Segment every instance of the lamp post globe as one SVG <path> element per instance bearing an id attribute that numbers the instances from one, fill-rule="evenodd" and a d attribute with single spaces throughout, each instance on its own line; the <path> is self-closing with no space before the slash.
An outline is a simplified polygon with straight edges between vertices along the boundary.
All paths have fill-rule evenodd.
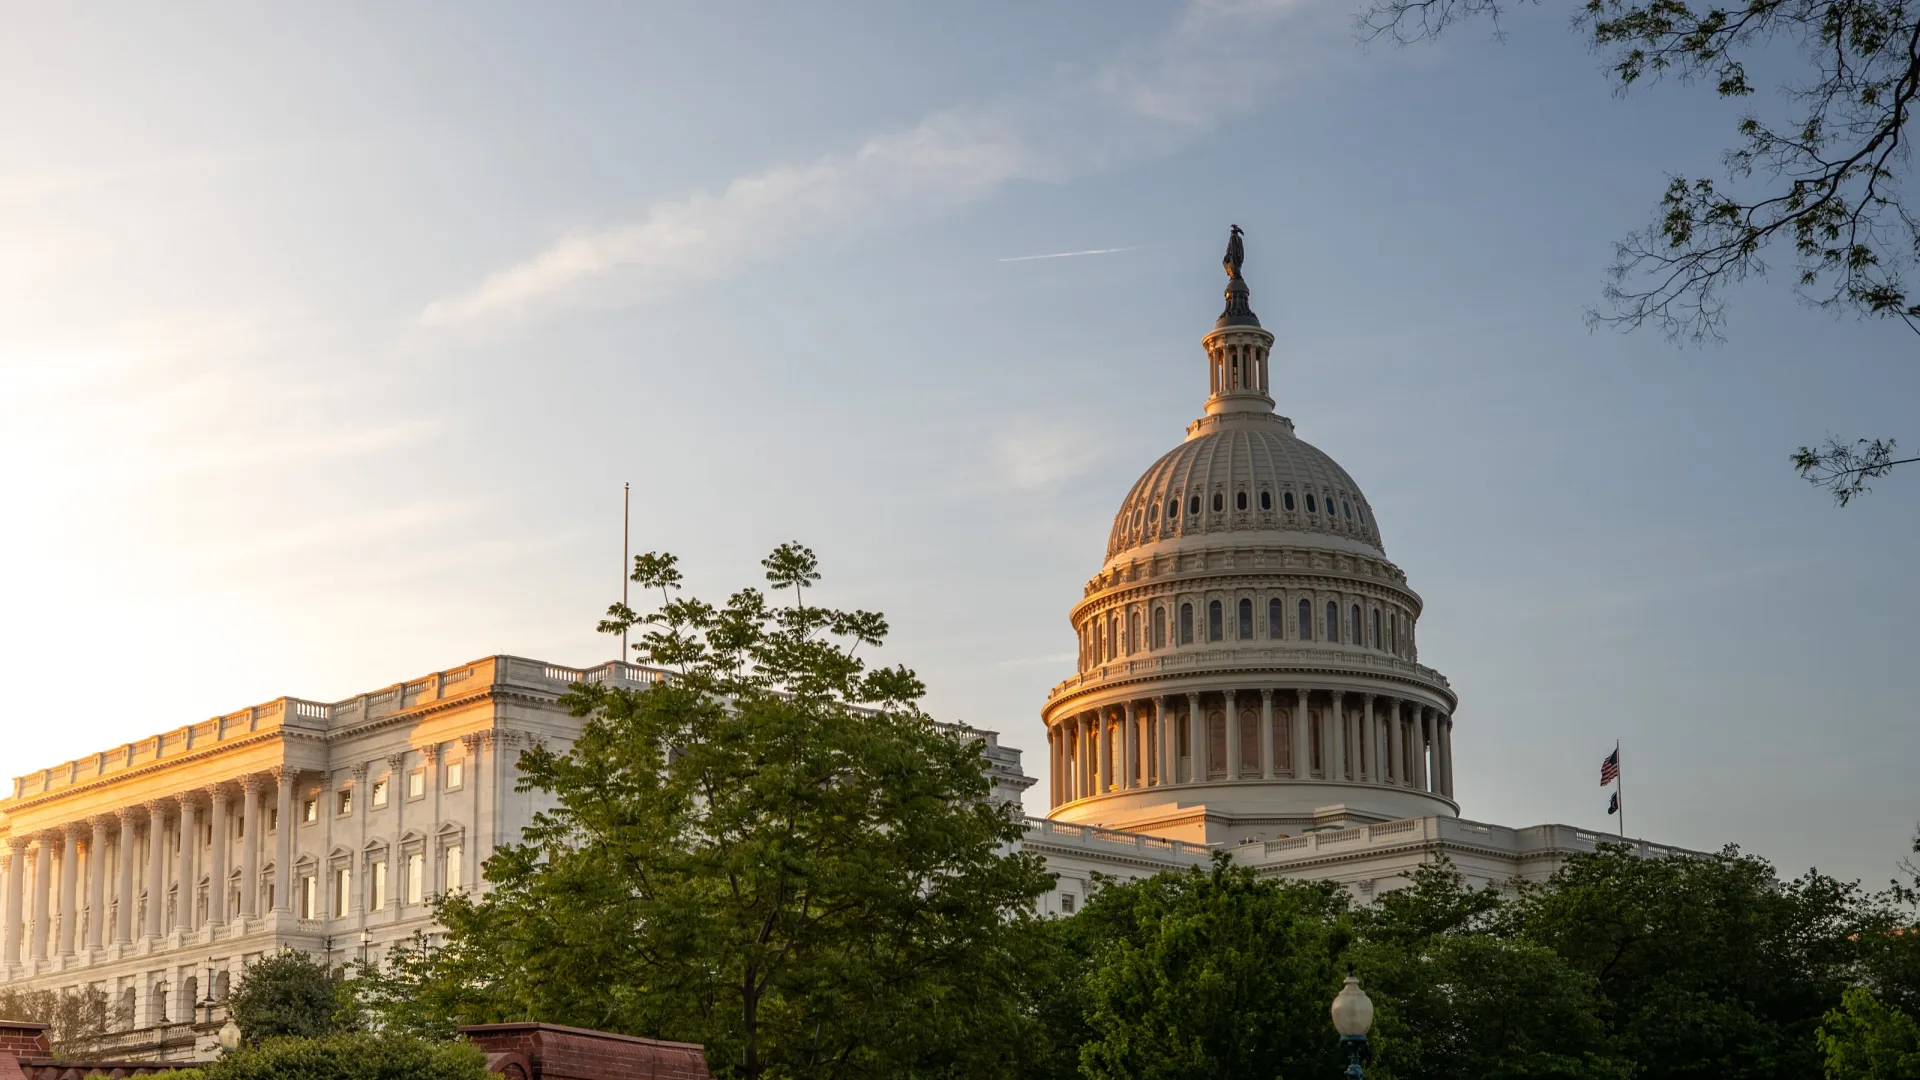
<path id="1" fill-rule="evenodd" d="M 1370 999 L 1361 988 L 1357 978 L 1350 969 L 1343 986 L 1331 1004 L 1330 1012 L 1335 1027 L 1348 1054 L 1350 1063 L 1345 1075 L 1353 1080 L 1360 1080 L 1363 1076 L 1362 1062 L 1367 1050 L 1367 1037 L 1372 1025 L 1374 1008 Z"/>

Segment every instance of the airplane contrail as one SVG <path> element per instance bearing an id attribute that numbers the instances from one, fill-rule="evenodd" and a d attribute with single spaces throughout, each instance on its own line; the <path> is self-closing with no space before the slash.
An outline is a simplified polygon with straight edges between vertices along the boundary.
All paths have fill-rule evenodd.
<path id="1" fill-rule="evenodd" d="M 1138 246 L 1130 246 L 1104 249 L 1094 249 L 1056 253 L 1000 258 L 995 261 L 1003 263 L 1061 258 L 1115 253 L 1138 250 Z"/>

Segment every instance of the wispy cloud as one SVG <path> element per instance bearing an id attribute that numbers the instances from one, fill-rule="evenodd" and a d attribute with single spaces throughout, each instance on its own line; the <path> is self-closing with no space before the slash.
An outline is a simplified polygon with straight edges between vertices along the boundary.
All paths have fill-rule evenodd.
<path id="1" fill-rule="evenodd" d="M 873 136 L 854 149 L 737 178 L 723 189 L 656 203 L 628 224 L 570 232 L 539 253 L 485 276 L 477 285 L 427 304 L 418 321 L 429 328 L 492 323 L 537 317 L 560 306 L 631 301 L 687 281 L 712 280 L 785 253 L 811 238 L 844 228 L 938 214 L 988 196 L 1014 181 L 1056 181 L 1171 150 L 1220 121 L 1262 104 L 1279 79 L 1296 75 L 1312 48 L 1287 49 L 1306 35 L 1280 33 L 1302 21 L 1303 0 L 1191 0 L 1160 38 L 1124 50 L 1088 76 L 1033 98 L 942 111 L 907 129 Z"/>
<path id="2" fill-rule="evenodd" d="M 1100 255 L 1139 250 L 1139 246 L 1130 246 L 1102 249 L 1096 249 L 1000 258 L 997 262 L 1006 263 Z"/>
<path id="3" fill-rule="evenodd" d="M 995 441 L 993 455 L 998 481 L 1016 490 L 1031 491 L 1044 490 L 1073 479 L 1094 462 L 1095 453 L 1086 440 L 1051 428 L 1037 426 L 1030 430 L 1004 434 Z"/>

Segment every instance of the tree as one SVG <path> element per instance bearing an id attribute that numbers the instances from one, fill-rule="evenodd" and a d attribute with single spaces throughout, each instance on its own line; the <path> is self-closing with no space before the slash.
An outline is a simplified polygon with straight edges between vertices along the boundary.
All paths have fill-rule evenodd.
<path id="1" fill-rule="evenodd" d="M 1868 941 L 1882 924 L 1879 899 L 1815 871 L 1783 883 L 1766 862 L 1729 848 L 1717 856 L 1645 858 L 1622 846 L 1604 844 L 1599 852 L 1575 857 L 1545 885 L 1522 885 L 1505 918 L 1511 935 L 1545 946 L 1596 982 L 1600 1017 L 1619 1048 L 1646 1080 L 1711 1076 L 1719 1080 L 1795 1080 L 1819 1073 L 1822 1059 L 1814 1037 L 1825 1012 L 1838 1003 L 1860 966 Z"/>
<path id="2" fill-rule="evenodd" d="M 99 1046 L 108 1032 L 110 1011 L 108 995 L 97 986 L 64 991 L 12 989 L 0 990 L 0 1017 L 49 1024 L 48 1036 L 53 1053 L 58 1057 L 84 1056 Z"/>
<path id="3" fill-rule="evenodd" d="M 1091 930 L 1083 999 L 1088 1037 L 1079 1050 L 1080 1073 L 1089 1080 L 1197 1080 L 1208 1078 L 1338 1075 L 1343 1067 L 1327 1006 L 1341 982 L 1340 956 L 1347 940 L 1343 894 L 1330 884 L 1262 880 L 1218 853 L 1210 866 L 1097 889 L 1074 920 Z"/>
<path id="4" fill-rule="evenodd" d="M 354 993 L 339 970 L 331 968 L 323 961 L 290 947 L 266 956 L 248 967 L 226 1001 L 231 1015 L 249 1045 L 284 1036 L 312 1038 L 349 1032 L 359 1027 Z"/>
<path id="5" fill-rule="evenodd" d="M 1824 1053 L 1827 1080 L 1920 1080 L 1920 1027 L 1910 1015 L 1877 1000 L 1870 990 L 1855 987 L 1847 992 L 1841 1005 L 1826 1014 L 1817 1038 Z"/>
<path id="6" fill-rule="evenodd" d="M 1514 935 L 1501 921 L 1506 905 L 1495 889 L 1469 890 L 1449 861 L 1443 860 L 1417 868 L 1411 888 L 1390 892 L 1356 914 L 1360 943 L 1353 952 L 1359 975 L 1377 1007 L 1373 1040 L 1380 1075 L 1438 1080 L 1539 1077 L 1621 1080 L 1632 1073 L 1631 1063 L 1617 1053 L 1601 1019 L 1597 983 L 1552 950 Z"/>
<path id="7" fill-rule="evenodd" d="M 925 691 L 911 670 L 867 667 L 856 650 L 882 643 L 888 628 L 880 614 L 813 607 L 806 593 L 820 578 L 812 552 L 788 543 L 764 560 L 768 583 L 791 600 L 775 606 L 757 589 L 740 590 L 720 606 L 673 596 L 681 578 L 671 555 L 637 557 L 633 580 L 661 594 L 661 608 L 644 617 L 615 604 L 602 630 L 648 626 L 635 651 L 677 675 L 643 689 L 583 684 L 566 701 L 588 723 L 568 753 L 531 751 L 521 756 L 522 786 L 552 800 L 516 845 L 500 849 L 485 865 L 488 893 L 442 897 L 436 909 L 446 942 L 400 948 L 366 985 L 375 1016 L 394 1029 L 432 1031 L 460 1022 L 532 1019 L 701 1042 L 717 1076 L 991 1076 L 1010 1070 L 1022 1028 L 1019 930 L 1050 881 L 1038 857 L 1010 851 L 1023 832 L 1015 813 L 991 802 L 977 738 L 935 725 L 915 704 Z"/>
<path id="8" fill-rule="evenodd" d="M 226 1054 L 204 1066 L 155 1074 L 161 1080 L 491 1080 L 484 1053 L 465 1042 L 434 1042 L 393 1034 L 334 1034 L 317 1038 L 279 1037 Z"/>
<path id="9" fill-rule="evenodd" d="M 1920 334 L 1920 301 L 1908 279 L 1920 261 L 1920 217 L 1905 190 L 1912 178 L 1907 128 L 1920 97 L 1920 6 L 1899 0 L 1583 0 L 1574 6 L 1576 27 L 1608 60 L 1610 76 L 1619 92 L 1671 74 L 1685 84 L 1706 83 L 1722 98 L 1750 102 L 1725 157 L 1726 178 L 1670 176 L 1652 223 L 1620 241 L 1605 296 L 1608 312 L 1589 311 L 1590 322 L 1634 328 L 1651 322 L 1675 338 L 1695 341 L 1722 336 L 1725 287 L 1767 271 L 1766 254 L 1778 244 L 1791 251 L 1797 292 L 1818 308 L 1896 319 Z M 1819 446 L 1801 446 L 1791 457 L 1797 471 L 1844 506 L 1896 466 L 1920 459 L 1896 457 L 1893 439 L 1829 439 Z M 1363 37 L 1408 42 L 1435 37 L 1465 18 L 1499 19 L 1517 0 L 1375 0 L 1357 19 Z M 1797 76 L 1785 88 L 1787 115 L 1750 106 L 1756 91 L 1747 66 L 1775 64 L 1788 52 L 1798 56 Z"/>

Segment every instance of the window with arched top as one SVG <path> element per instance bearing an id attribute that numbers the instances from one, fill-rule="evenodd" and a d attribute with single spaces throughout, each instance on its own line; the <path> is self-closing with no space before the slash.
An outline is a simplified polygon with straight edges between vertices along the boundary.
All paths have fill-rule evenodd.
<path id="1" fill-rule="evenodd" d="M 1343 499 L 1341 503 L 1343 515 L 1347 520 L 1351 521 L 1353 516 L 1349 502 Z"/>
<path id="2" fill-rule="evenodd" d="M 1362 629 L 1362 616 L 1360 607 L 1356 604 L 1352 606 L 1351 611 L 1349 641 L 1355 644 L 1364 644 L 1364 639 Z"/>
<path id="3" fill-rule="evenodd" d="M 1271 493 L 1266 490 L 1262 490 L 1259 494 L 1259 508 L 1263 511 L 1270 511 L 1272 507 Z"/>
<path id="4" fill-rule="evenodd" d="M 1388 651 L 1398 653 L 1398 639 L 1397 630 L 1400 617 L 1398 613 L 1394 613 L 1389 617 L 1388 626 Z"/>
<path id="5" fill-rule="evenodd" d="M 1308 492 L 1305 497 L 1306 501 L 1306 508 L 1308 513 L 1317 513 L 1317 508 L 1316 497 L 1314 493 Z"/>
<path id="6" fill-rule="evenodd" d="M 1240 511 L 1244 511 L 1248 509 L 1248 499 L 1247 492 L 1243 491 L 1238 491 L 1235 496 L 1236 502 L 1236 509 Z"/>
<path id="7" fill-rule="evenodd" d="M 1238 638 L 1242 640 L 1251 640 L 1253 636 L 1253 604 L 1251 598 L 1241 598 L 1237 606 Z"/>
<path id="8" fill-rule="evenodd" d="M 1181 603 L 1179 610 L 1179 620 L 1178 629 L 1179 645 L 1192 644 L 1194 640 L 1194 616 L 1192 603 Z"/>
<path id="9" fill-rule="evenodd" d="M 1139 651 L 1142 644 L 1140 634 L 1140 612 L 1136 609 L 1128 613 L 1128 627 L 1126 641 L 1126 649 L 1129 654 Z"/>
<path id="10" fill-rule="evenodd" d="M 1167 520 L 1172 521 L 1177 517 L 1178 511 L 1178 502 L 1177 498 L 1169 498 L 1165 506 L 1165 511 L 1164 515 Z"/>
<path id="11" fill-rule="evenodd" d="M 1284 637 L 1284 617 L 1282 601 L 1277 596 L 1269 600 L 1267 617 L 1268 621 L 1269 639 L 1280 639 Z"/>
<path id="12" fill-rule="evenodd" d="M 1381 646 L 1381 636 L 1380 611 L 1377 607 L 1371 610 L 1371 646 L 1378 650 Z"/>
<path id="13" fill-rule="evenodd" d="M 1219 492 L 1215 492 L 1212 498 L 1212 508 L 1215 513 L 1223 512 L 1224 508 L 1224 495 Z"/>
<path id="14" fill-rule="evenodd" d="M 1120 629 L 1117 614 L 1110 612 L 1107 621 L 1107 658 L 1110 662 L 1117 657 L 1119 650 L 1119 637 Z"/>
<path id="15" fill-rule="evenodd" d="M 1295 508 L 1295 499 L 1292 491 L 1287 491 L 1283 493 L 1283 506 L 1286 511 L 1293 511 Z"/>
<path id="16" fill-rule="evenodd" d="M 1208 641 L 1222 641 L 1224 635 L 1222 603 L 1218 600 L 1209 602 L 1208 625 Z"/>
<path id="17" fill-rule="evenodd" d="M 1340 638 L 1339 615 L 1336 601 L 1328 601 L 1325 610 L 1325 626 L 1326 640 L 1337 644 Z"/>
<path id="18" fill-rule="evenodd" d="M 1312 613 L 1310 601 L 1303 598 L 1298 601 L 1297 608 L 1298 634 L 1299 640 L 1313 640 L 1312 625 Z"/>
<path id="19" fill-rule="evenodd" d="M 1166 609 L 1162 606 L 1155 606 L 1152 615 L 1152 648 L 1157 650 L 1165 647 L 1167 643 L 1167 630 Z"/>

